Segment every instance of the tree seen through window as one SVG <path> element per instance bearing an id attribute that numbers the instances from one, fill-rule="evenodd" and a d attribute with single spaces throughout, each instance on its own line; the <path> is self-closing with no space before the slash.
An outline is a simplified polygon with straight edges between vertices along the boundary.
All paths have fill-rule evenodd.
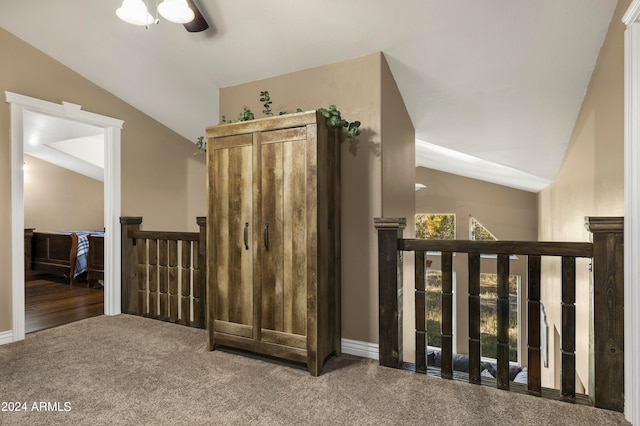
<path id="1" fill-rule="evenodd" d="M 484 226 L 476 219 L 472 217 L 470 219 L 470 239 L 478 241 L 497 241 L 497 238 Z"/>
<path id="2" fill-rule="evenodd" d="M 451 240 L 455 239 L 455 214 L 416 214 L 416 238 L 438 240 Z"/>

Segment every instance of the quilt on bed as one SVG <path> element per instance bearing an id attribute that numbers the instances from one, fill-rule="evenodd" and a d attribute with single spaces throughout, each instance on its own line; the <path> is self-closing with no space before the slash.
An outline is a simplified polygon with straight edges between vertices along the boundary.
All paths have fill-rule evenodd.
<path id="1" fill-rule="evenodd" d="M 78 237 L 78 246 L 76 263 L 74 271 L 74 278 L 78 276 L 87 270 L 87 258 L 89 246 L 88 235 L 96 235 L 104 237 L 104 231 L 77 231 L 73 233 L 75 233 Z"/>

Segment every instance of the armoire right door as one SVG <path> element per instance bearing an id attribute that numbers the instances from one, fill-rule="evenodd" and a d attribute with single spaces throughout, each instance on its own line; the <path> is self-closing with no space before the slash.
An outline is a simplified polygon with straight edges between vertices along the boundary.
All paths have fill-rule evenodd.
<path id="1" fill-rule="evenodd" d="M 303 349 L 307 349 L 307 302 L 308 258 L 314 255 L 316 248 L 309 245 L 309 220 L 314 221 L 315 210 L 310 211 L 310 198 L 315 196 L 310 193 L 310 179 L 314 178 L 308 174 L 309 163 L 306 130 L 306 126 L 296 128 L 263 132 L 260 136 L 260 158 L 261 214 L 262 240 L 260 245 L 261 255 L 261 286 L 260 333 L 262 341 Z"/>

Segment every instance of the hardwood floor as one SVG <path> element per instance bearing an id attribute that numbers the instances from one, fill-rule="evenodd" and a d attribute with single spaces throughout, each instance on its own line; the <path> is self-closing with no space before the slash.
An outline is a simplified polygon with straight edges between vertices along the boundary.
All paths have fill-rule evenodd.
<path id="1" fill-rule="evenodd" d="M 58 326 L 83 319 L 104 314 L 104 293 L 102 288 L 86 288 L 86 281 L 72 287 L 64 280 L 53 275 L 36 275 L 34 280 L 25 282 L 25 332 L 30 333 L 36 331 Z"/>

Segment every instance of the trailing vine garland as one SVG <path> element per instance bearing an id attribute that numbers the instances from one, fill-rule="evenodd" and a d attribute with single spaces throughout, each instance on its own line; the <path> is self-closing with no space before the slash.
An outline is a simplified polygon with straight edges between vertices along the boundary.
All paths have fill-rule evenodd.
<path id="1" fill-rule="evenodd" d="M 327 120 L 327 126 L 335 128 L 347 128 L 347 136 L 352 142 L 360 133 L 361 121 L 356 121 L 350 122 L 342 118 L 341 113 L 335 105 L 331 104 L 326 108 L 318 108 L 318 112 L 324 116 Z M 223 114 L 221 123 L 240 122 L 254 120 L 255 116 L 251 109 L 244 105 L 243 109 L 235 120 L 227 120 Z M 263 104 L 263 108 L 262 113 L 266 116 L 274 116 L 271 106 L 272 102 L 268 91 L 261 91 L 259 99 Z M 206 152 L 206 141 L 204 136 L 199 136 L 196 143 L 197 150 L 194 155 Z M 287 111 L 280 111 L 277 115 L 285 115 L 290 113 Z M 301 108 L 297 108 L 295 112 L 302 112 Z"/>

